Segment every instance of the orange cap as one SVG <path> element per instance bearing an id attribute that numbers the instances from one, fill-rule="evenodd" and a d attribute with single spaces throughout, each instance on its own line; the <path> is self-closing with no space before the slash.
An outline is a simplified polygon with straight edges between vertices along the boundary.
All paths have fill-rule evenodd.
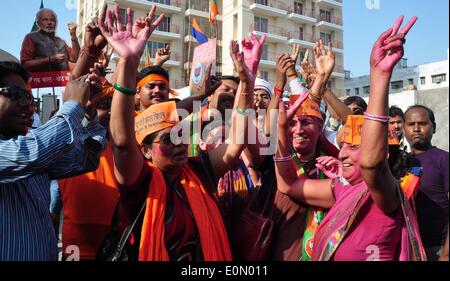
<path id="1" fill-rule="evenodd" d="M 323 121 L 323 118 L 321 113 L 319 104 L 318 104 L 309 98 L 306 98 L 297 110 L 296 115 L 299 116 L 305 115 L 312 116 L 316 117 Z M 291 95 L 289 99 L 290 106 L 291 104 L 292 106 L 295 102 L 300 96 L 301 95 Z"/>
<path id="2" fill-rule="evenodd" d="M 347 120 L 342 130 L 344 130 L 341 138 L 341 142 L 350 144 L 355 145 L 360 145 L 361 143 L 362 128 L 364 123 L 364 115 L 348 115 Z M 388 145 L 397 145 L 399 144 L 398 140 L 393 137 L 389 131 L 388 134 Z"/>
<path id="3" fill-rule="evenodd" d="M 166 128 L 175 126 L 179 122 L 178 115 L 176 111 L 176 104 L 174 101 L 170 101 L 152 105 L 139 115 L 135 117 L 135 133 L 138 144 L 141 144 L 148 135 Z"/>

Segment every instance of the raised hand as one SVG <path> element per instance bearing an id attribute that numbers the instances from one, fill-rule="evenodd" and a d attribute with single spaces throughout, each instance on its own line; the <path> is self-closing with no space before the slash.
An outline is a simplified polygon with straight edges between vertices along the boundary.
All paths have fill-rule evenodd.
<path id="1" fill-rule="evenodd" d="M 168 44 L 166 44 L 165 48 L 161 48 L 157 49 L 155 60 L 154 64 L 162 66 L 167 60 L 169 60 L 171 54 L 170 49 L 170 45 Z"/>
<path id="2" fill-rule="evenodd" d="M 291 57 L 294 62 L 294 64 L 296 64 L 300 51 L 300 46 L 298 44 L 294 44 L 293 47 L 291 55 Z"/>
<path id="3" fill-rule="evenodd" d="M 299 71 L 301 75 L 302 75 L 306 82 L 308 90 L 312 85 L 317 75 L 317 71 L 314 66 L 310 63 L 308 59 L 309 57 L 309 49 L 307 49 L 305 53 L 305 55 L 301 63 L 301 67 Z"/>
<path id="4" fill-rule="evenodd" d="M 287 70 L 293 67 L 294 67 L 295 63 L 291 57 L 287 54 L 282 54 L 277 58 L 276 71 L 276 76 L 277 78 L 275 86 L 279 89 L 284 89 L 284 87 L 286 83 L 287 78 L 286 76 Z"/>
<path id="5" fill-rule="evenodd" d="M 326 177 L 329 178 L 334 178 L 342 176 L 343 170 L 343 165 L 341 161 L 333 157 L 329 156 L 322 156 L 317 158 L 316 159 L 316 167 L 323 172 Z"/>
<path id="6" fill-rule="evenodd" d="M 280 99 L 278 110 L 279 108 L 278 119 L 278 127 L 280 128 L 287 129 L 289 120 L 293 118 L 298 109 L 306 98 L 308 98 L 308 94 L 307 94 L 300 96 L 290 107 L 286 104 L 281 100 Z"/>
<path id="7" fill-rule="evenodd" d="M 257 37 L 252 33 L 250 33 L 250 41 L 247 37 L 242 40 L 242 47 L 245 59 L 245 63 L 250 70 L 251 70 L 254 75 L 256 75 L 261 58 L 262 54 L 262 47 L 266 39 L 266 35 L 264 33 L 258 41 Z"/>
<path id="8" fill-rule="evenodd" d="M 107 40 L 106 39 L 102 34 L 96 22 L 92 21 L 85 27 L 84 42 L 83 48 L 87 48 L 91 54 L 93 54 L 96 56 L 100 55 L 100 54 L 107 44 Z"/>
<path id="9" fill-rule="evenodd" d="M 241 82 L 245 83 L 249 86 L 253 85 L 254 87 L 255 76 L 256 78 L 256 71 L 254 72 L 251 70 L 245 61 L 245 55 L 243 51 L 240 51 L 238 42 L 234 40 L 231 40 L 230 45 L 230 55 L 232 59 L 234 67 L 239 76 Z M 256 67 L 257 69 L 259 62 L 259 60 L 256 66 Z"/>
<path id="10" fill-rule="evenodd" d="M 153 6 L 149 14 L 145 19 L 145 27 L 139 24 L 139 28 L 133 30 L 132 24 L 133 18 L 133 11 L 129 8 L 127 8 L 127 22 L 126 26 L 123 26 L 119 5 L 115 5 L 115 18 L 113 18 L 112 12 L 107 9 L 106 3 L 103 8 L 101 16 L 98 23 L 100 29 L 103 35 L 108 41 L 121 58 L 131 58 L 137 61 L 139 61 L 144 51 L 147 41 L 151 34 L 162 20 L 164 17 L 163 13 L 156 21 L 152 22 L 156 10 L 156 6 Z M 105 18 L 107 21 L 107 26 L 105 23 Z M 136 33 L 132 34 L 134 30 Z"/>
<path id="11" fill-rule="evenodd" d="M 332 44 L 330 40 L 328 43 L 328 53 L 325 49 L 324 44 L 322 39 L 320 39 L 316 44 L 316 45 L 313 50 L 314 54 L 314 61 L 317 72 L 317 74 L 323 76 L 327 80 L 330 76 L 334 68 L 335 64 L 335 56 L 332 49 Z"/>
<path id="12" fill-rule="evenodd" d="M 405 38 L 407 34 L 412 27 L 418 19 L 416 16 L 412 17 L 405 27 L 404 27 L 399 31 L 400 27 L 402 24 L 404 16 L 400 16 L 394 25 L 386 31 L 382 33 L 374 45 L 372 49 L 370 60 L 370 65 L 372 69 L 377 70 L 383 73 L 391 73 L 397 62 L 402 58 L 404 54 L 404 50 L 403 46 L 405 42 Z"/>

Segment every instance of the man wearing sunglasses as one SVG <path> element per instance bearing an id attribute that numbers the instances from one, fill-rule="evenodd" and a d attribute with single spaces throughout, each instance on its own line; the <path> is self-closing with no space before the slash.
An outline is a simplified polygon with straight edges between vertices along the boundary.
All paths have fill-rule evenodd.
<path id="1" fill-rule="evenodd" d="M 41 127 L 28 131 L 28 127 L 31 114 L 30 108 L 33 98 L 30 92 L 25 89 L 29 77 L 27 71 L 18 63 L 0 61 L 0 261 L 9 260 L 25 261 L 34 260 L 57 260 L 57 242 L 48 208 L 50 204 L 50 180 L 69 177 L 94 170 L 98 166 L 99 156 L 105 145 L 105 129 L 98 124 L 98 118 L 95 113 L 95 100 L 91 94 L 92 89 L 91 84 L 95 77 L 88 76 L 68 82 L 63 97 L 64 103 L 54 117 Z"/>

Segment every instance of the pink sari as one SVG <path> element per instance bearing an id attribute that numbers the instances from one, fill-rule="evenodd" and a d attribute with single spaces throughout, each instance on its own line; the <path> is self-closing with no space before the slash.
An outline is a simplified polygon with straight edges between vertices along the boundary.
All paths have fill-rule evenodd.
<path id="1" fill-rule="evenodd" d="M 347 196 L 337 199 L 341 201 L 336 203 L 329 211 L 326 218 L 321 223 L 315 236 L 312 260 L 326 261 L 331 260 L 336 251 L 346 236 L 358 215 L 361 208 L 368 200 L 371 200 L 366 184 L 362 182 L 353 186 L 346 186 Z M 425 252 L 421 241 L 416 217 L 408 201 L 398 187 L 403 217 L 399 254 L 394 259 L 404 261 L 421 261 L 426 260 Z M 333 185 L 342 187 L 343 184 L 337 178 L 333 180 Z"/>

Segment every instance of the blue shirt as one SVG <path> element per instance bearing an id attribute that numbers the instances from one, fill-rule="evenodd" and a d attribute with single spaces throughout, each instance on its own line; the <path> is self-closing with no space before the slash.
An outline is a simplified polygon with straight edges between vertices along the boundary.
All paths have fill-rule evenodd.
<path id="1" fill-rule="evenodd" d="M 34 130 L 30 130 L 26 136 L 19 136 L 14 139 L 4 139 L 0 137 L 0 260 L 28 261 L 57 260 L 58 255 L 57 242 L 49 213 L 50 197 L 50 180 L 69 177 L 97 169 L 100 154 L 105 146 L 106 141 L 105 137 L 106 129 L 99 125 L 97 117 L 91 121 L 83 120 L 84 110 L 82 106 L 75 102 L 68 101 L 62 105 L 58 113 L 44 125 Z"/>

